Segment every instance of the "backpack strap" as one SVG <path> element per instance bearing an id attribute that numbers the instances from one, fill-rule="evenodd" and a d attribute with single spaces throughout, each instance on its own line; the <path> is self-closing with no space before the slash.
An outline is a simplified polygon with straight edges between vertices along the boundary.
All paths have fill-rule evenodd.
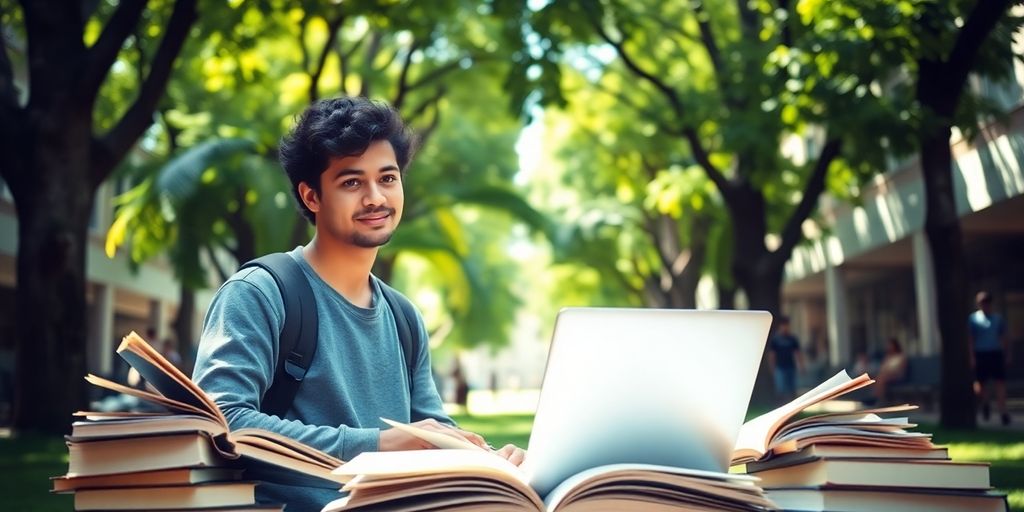
<path id="1" fill-rule="evenodd" d="M 299 264 L 288 253 L 272 253 L 243 264 L 241 268 L 257 267 L 262 268 L 272 275 L 281 293 L 285 309 L 284 323 L 280 336 L 278 355 L 274 376 L 270 386 L 262 398 L 260 408 L 264 413 L 283 417 L 293 402 L 298 389 L 310 367 L 317 348 L 318 334 L 318 318 L 316 304 L 312 289 Z"/>
<path id="2" fill-rule="evenodd" d="M 410 398 L 412 395 L 414 377 L 421 350 L 424 344 L 420 336 L 420 331 L 415 308 L 409 300 L 386 284 L 380 282 L 383 295 L 391 310 L 394 317 L 401 348 L 405 359 L 410 393 Z"/>

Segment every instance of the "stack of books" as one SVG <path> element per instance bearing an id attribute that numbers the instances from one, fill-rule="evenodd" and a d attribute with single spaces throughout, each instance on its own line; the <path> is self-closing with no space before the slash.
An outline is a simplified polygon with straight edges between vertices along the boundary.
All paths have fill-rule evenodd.
<path id="1" fill-rule="evenodd" d="M 782 509 L 798 511 L 864 511 L 887 510 L 916 511 L 1007 511 L 1007 496 L 991 489 L 988 464 L 950 460 L 947 448 L 933 445 L 930 434 L 911 431 L 915 426 L 907 417 L 889 416 L 917 409 L 913 404 L 816 415 L 799 419 L 793 419 L 809 407 L 869 385 L 873 382 L 866 374 L 852 380 L 844 371 L 786 405 L 750 421 L 743 426 L 733 457 L 733 465 L 745 464 L 746 473 L 759 478 L 766 495 Z"/>
<path id="2" fill-rule="evenodd" d="M 255 505 L 254 482 L 242 481 L 242 471 L 230 453 L 224 453 L 210 433 L 189 424 L 191 420 L 170 415 L 148 414 L 120 417 L 116 415 L 91 416 L 80 412 L 84 419 L 73 423 L 71 435 L 66 438 L 69 451 L 69 466 L 67 474 L 52 479 L 54 493 L 74 493 L 75 510 L 192 510 L 215 507 L 224 511 L 281 511 L 281 506 L 262 507 Z M 136 431 L 132 425 L 146 425 Z"/>
<path id="3" fill-rule="evenodd" d="M 118 348 L 118 353 L 155 388 L 156 392 L 132 388 L 90 374 L 86 379 L 97 386 L 134 396 L 167 409 L 166 413 L 108 412 L 79 412 L 68 437 L 69 465 L 67 474 L 53 478 L 53 493 L 74 493 L 75 510 L 158 510 L 167 512 L 180 510 L 253 511 L 281 511 L 284 505 L 256 505 L 254 492 L 257 482 L 243 481 L 242 468 L 256 468 L 267 474 L 285 474 L 292 482 L 313 479 L 329 486 L 339 485 L 343 480 L 331 473 L 342 461 L 287 437 L 259 429 L 230 430 L 226 419 L 213 400 L 136 334 L 131 332 Z"/>

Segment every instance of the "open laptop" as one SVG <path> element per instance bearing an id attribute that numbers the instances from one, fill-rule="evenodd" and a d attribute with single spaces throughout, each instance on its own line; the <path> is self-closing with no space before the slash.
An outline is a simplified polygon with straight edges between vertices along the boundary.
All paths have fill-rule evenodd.
<path id="1" fill-rule="evenodd" d="M 725 472 L 746 411 L 771 323 L 771 314 L 761 311 L 708 311 L 612 308 L 566 308 L 557 317 L 524 469 L 532 486 L 544 497 L 565 478 L 586 469 L 613 463 L 643 463 Z"/>

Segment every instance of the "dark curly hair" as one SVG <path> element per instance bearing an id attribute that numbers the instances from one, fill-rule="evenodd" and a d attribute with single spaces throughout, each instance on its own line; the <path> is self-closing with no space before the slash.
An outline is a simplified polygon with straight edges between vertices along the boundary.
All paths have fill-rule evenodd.
<path id="1" fill-rule="evenodd" d="M 279 148 L 279 159 L 292 185 L 292 190 L 301 212 L 311 223 L 315 225 L 315 216 L 304 204 L 298 192 L 298 185 L 303 182 L 320 194 L 320 176 L 328 167 L 332 159 L 349 156 L 362 155 L 372 142 L 387 140 L 394 150 L 399 169 L 404 173 L 415 149 L 415 137 L 406 126 L 395 109 L 389 105 L 362 97 L 341 97 L 316 101 L 300 114 L 294 127 L 281 141 Z"/>

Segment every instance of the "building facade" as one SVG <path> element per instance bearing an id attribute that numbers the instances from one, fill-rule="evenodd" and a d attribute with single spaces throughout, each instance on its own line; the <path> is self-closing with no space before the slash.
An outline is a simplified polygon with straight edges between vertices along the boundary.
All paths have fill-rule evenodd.
<path id="1" fill-rule="evenodd" d="M 133 329 L 143 335 L 152 328 L 158 340 L 164 340 L 171 332 L 170 324 L 177 312 L 179 285 L 170 267 L 161 258 L 145 263 L 133 271 L 124 250 L 109 259 L 103 251 L 106 232 L 113 219 L 113 197 L 119 192 L 117 183 L 111 180 L 98 189 L 89 229 L 86 260 L 87 338 L 87 370 L 98 375 L 113 375 L 115 368 L 115 350 L 121 338 Z M 7 421 L 12 389 L 16 324 L 17 320 L 15 312 L 16 261 L 18 242 L 18 227 L 14 204 L 8 188 L 0 180 L 0 423 Z"/>
<path id="2" fill-rule="evenodd" d="M 788 263 L 783 295 L 785 307 L 806 350 L 826 357 L 830 366 L 849 366 L 858 353 L 878 354 L 889 337 L 897 338 L 911 356 L 932 356 L 940 353 L 942 333 L 938 331 L 934 279 L 925 231 L 924 184 L 916 158 L 887 173 L 878 176 L 863 192 L 859 205 L 824 198 L 819 209 L 829 231 L 797 249 Z M 952 145 L 955 167 L 956 202 L 964 240 L 967 278 L 971 295 L 985 289 L 994 295 L 994 309 L 1008 319 L 1008 334 L 1019 355 L 1024 347 L 1024 141 L 1024 106 L 1012 109 L 1008 122 L 991 123 L 976 140 L 958 139 Z"/>

